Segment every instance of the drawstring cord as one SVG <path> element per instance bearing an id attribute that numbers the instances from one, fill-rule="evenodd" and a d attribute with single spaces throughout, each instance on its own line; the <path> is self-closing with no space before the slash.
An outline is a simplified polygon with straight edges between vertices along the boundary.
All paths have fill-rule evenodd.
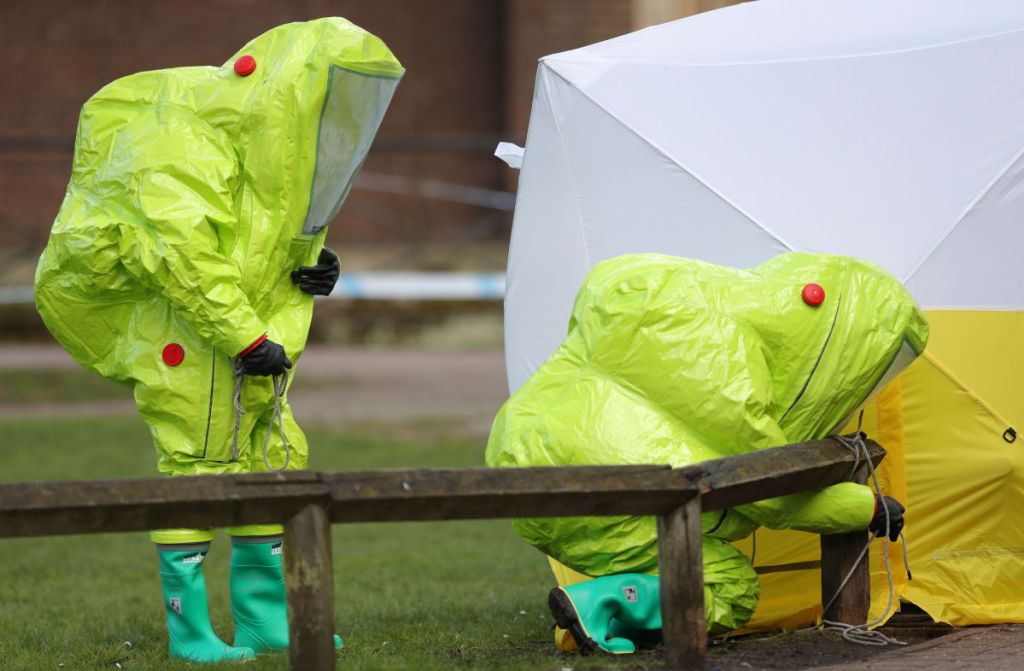
<path id="1" fill-rule="evenodd" d="M 241 403 L 242 380 L 244 375 L 244 369 L 239 359 L 235 359 L 233 373 L 235 382 L 233 395 L 234 417 L 231 456 L 232 461 L 237 460 L 239 452 L 238 439 L 241 417 L 246 412 Z"/>
<path id="2" fill-rule="evenodd" d="M 265 433 L 262 448 L 262 457 L 264 465 L 270 472 L 280 472 L 286 470 L 290 463 L 290 446 L 284 433 L 283 426 L 282 405 L 281 400 L 285 393 L 287 386 L 288 373 L 286 369 L 280 376 L 273 376 L 274 398 L 274 411 Z M 268 455 L 269 440 L 275 420 L 278 427 L 278 433 L 285 450 L 285 459 L 281 467 L 276 469 L 270 465 Z"/>
<path id="3" fill-rule="evenodd" d="M 883 562 L 887 578 L 888 598 L 886 607 L 882 614 L 873 621 L 860 625 L 853 625 L 822 619 L 822 629 L 840 631 L 844 639 L 857 644 L 875 646 L 895 645 L 904 646 L 908 644 L 871 628 L 883 623 L 891 611 L 895 598 L 895 583 L 889 557 L 889 544 L 890 518 L 889 511 L 883 501 L 881 505 L 885 516 L 885 533 L 881 537 L 883 549 Z M 862 459 L 866 462 L 875 493 L 881 499 L 881 487 L 867 448 L 860 424 L 864 416 L 861 412 L 861 419 L 858 423 L 857 433 L 853 437 L 833 436 L 835 440 L 855 454 L 855 462 L 851 477 L 854 475 Z M 853 566 L 844 578 L 835 593 L 823 608 L 823 612 L 827 612 L 849 582 L 866 556 L 874 538 L 869 538 Z M 904 566 L 909 580 L 911 576 L 905 538 L 901 530 L 899 536 L 901 543 Z"/>
<path id="4" fill-rule="evenodd" d="M 262 447 L 262 457 L 265 468 L 270 472 L 281 472 L 286 470 L 290 463 L 290 446 L 283 429 L 282 400 L 287 387 L 288 375 L 286 371 L 280 375 L 273 376 L 272 381 L 274 392 L 274 408 L 272 417 L 264 435 Z M 236 359 L 234 363 L 234 390 L 233 394 L 234 416 L 231 456 L 232 461 L 239 457 L 239 447 L 238 440 L 241 421 L 241 416 L 247 412 L 241 404 L 242 383 L 245 373 L 240 360 Z M 276 421 L 278 432 L 285 451 L 284 463 L 278 468 L 271 466 L 269 459 L 269 440 Z"/>

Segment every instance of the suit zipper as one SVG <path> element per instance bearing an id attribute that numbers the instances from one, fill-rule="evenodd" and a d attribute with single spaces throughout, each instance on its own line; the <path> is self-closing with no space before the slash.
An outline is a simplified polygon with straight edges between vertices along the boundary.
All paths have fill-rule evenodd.
<path id="1" fill-rule="evenodd" d="M 779 420 L 777 424 L 781 425 L 790 412 L 793 410 L 807 390 L 813 377 L 823 358 L 825 352 L 833 334 L 838 320 L 839 312 L 842 299 L 841 295 L 837 302 L 837 306 L 829 332 L 825 342 L 812 369 L 799 393 L 790 406 Z"/>
<path id="2" fill-rule="evenodd" d="M 217 352 L 214 348 L 212 356 L 212 360 L 208 408 L 207 425 L 205 434 L 204 447 L 202 458 L 207 459 L 209 437 L 212 420 L 212 414 L 214 398 L 214 391 L 216 375 L 216 368 Z"/>

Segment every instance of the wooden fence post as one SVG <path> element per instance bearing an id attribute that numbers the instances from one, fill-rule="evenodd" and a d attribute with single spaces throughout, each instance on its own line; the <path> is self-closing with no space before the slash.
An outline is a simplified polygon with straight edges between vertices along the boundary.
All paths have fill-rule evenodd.
<path id="1" fill-rule="evenodd" d="M 704 598 L 701 517 L 701 497 L 697 494 L 684 505 L 658 517 L 659 574 L 663 640 L 669 669 L 702 669 L 707 645 L 707 627 L 704 608 Z"/>
<path id="2" fill-rule="evenodd" d="M 290 668 L 294 671 L 331 671 L 335 670 L 333 581 L 330 524 L 326 510 L 318 504 L 307 505 L 285 523 L 284 561 L 286 578 L 290 645 Z"/>
<path id="3" fill-rule="evenodd" d="M 864 558 L 840 593 L 836 596 L 842 582 L 853 568 L 868 539 L 866 531 L 855 531 L 850 533 L 822 535 L 820 539 L 821 559 L 821 582 L 823 619 L 846 624 L 861 625 L 867 623 L 870 607 L 870 551 Z M 869 470 L 866 464 L 861 464 L 860 469 L 849 479 L 860 484 L 868 483 Z M 835 595 L 835 600 L 825 609 L 829 602 Z"/>
<path id="4" fill-rule="evenodd" d="M 839 589 L 842 582 L 849 573 L 867 541 L 867 534 L 862 531 L 840 534 L 822 535 L 820 540 L 821 552 L 821 590 L 822 606 L 825 607 Z M 866 624 L 870 606 L 870 556 L 865 556 L 845 587 L 823 614 L 823 618 L 831 621 L 857 625 Z"/>

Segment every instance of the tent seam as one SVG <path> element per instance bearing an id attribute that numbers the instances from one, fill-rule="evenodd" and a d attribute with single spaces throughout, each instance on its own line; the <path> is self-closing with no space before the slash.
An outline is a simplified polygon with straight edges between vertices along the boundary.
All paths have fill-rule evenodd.
<path id="1" fill-rule="evenodd" d="M 932 306 L 922 306 L 928 312 L 983 312 L 1006 313 L 1017 313 L 1022 312 L 1020 308 L 1009 306 L 998 306 L 990 305 L 986 306 L 974 305 L 950 305 Z"/>
<path id="2" fill-rule="evenodd" d="M 672 155 L 657 143 L 623 120 L 615 116 L 612 112 L 596 99 L 554 68 L 548 67 L 551 71 L 591 102 L 612 119 L 644 142 L 702 185 L 729 206 L 789 251 L 796 251 L 795 247 L 789 243 L 767 226 L 756 219 L 733 201 L 711 185 L 703 178 Z M 561 130 L 559 125 L 559 134 Z"/>
<path id="3" fill-rule="evenodd" d="M 566 168 L 573 191 L 573 197 L 577 204 L 578 219 L 583 245 L 584 256 L 588 270 L 593 266 L 589 237 L 584 217 L 583 204 L 579 188 L 570 162 L 562 128 L 556 109 L 549 81 L 545 75 L 544 85 L 552 115 L 552 120 L 555 126 Z M 545 65 L 545 70 L 555 72 L 551 68 Z"/>
<path id="4" fill-rule="evenodd" d="M 952 225 L 938 240 L 901 281 L 906 286 L 914 276 L 940 248 L 964 221 L 968 215 L 976 209 L 981 202 L 1024 156 L 1024 146 L 1021 146 L 1013 156 L 1008 164 L 1000 170 L 978 195 L 974 197 Z"/>
<path id="5" fill-rule="evenodd" d="M 967 38 L 907 48 L 875 51 L 851 54 L 830 55 L 785 59 L 738 61 L 704 62 L 678 61 L 655 61 L 646 59 L 612 58 L 606 56 L 568 57 L 563 54 L 586 52 L 587 47 L 542 58 L 541 62 L 558 61 L 589 63 L 599 62 L 684 66 L 685 67 L 722 67 L 756 65 L 770 65 L 856 59 L 917 52 L 943 48 L 1003 37 L 1024 31 L 1024 27 L 1005 31 L 975 36 Z"/>
<path id="6" fill-rule="evenodd" d="M 995 419 L 1007 427 L 1013 427 L 1012 423 L 964 382 L 959 377 L 943 364 L 933 355 L 926 351 L 921 356 L 934 366 L 938 371 L 987 412 Z"/>

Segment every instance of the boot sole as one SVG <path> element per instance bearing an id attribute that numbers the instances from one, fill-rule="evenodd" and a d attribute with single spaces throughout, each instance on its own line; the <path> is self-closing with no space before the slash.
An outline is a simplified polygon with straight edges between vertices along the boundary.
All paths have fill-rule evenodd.
<path id="1" fill-rule="evenodd" d="M 549 592 L 548 606 L 557 626 L 568 631 L 575 641 L 579 649 L 581 655 L 590 655 L 599 649 L 597 645 L 585 632 L 582 626 L 577 612 L 571 600 L 562 589 L 556 587 Z"/>

